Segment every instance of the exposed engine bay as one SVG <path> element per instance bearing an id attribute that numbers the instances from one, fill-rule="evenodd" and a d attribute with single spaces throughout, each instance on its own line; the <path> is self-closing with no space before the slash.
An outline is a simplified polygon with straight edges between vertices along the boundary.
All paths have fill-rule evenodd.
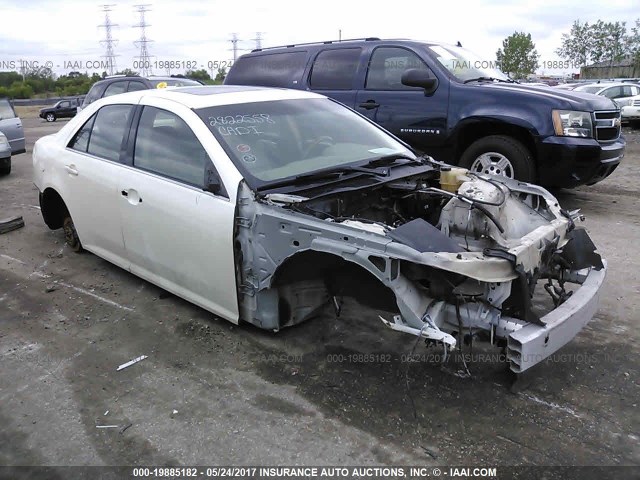
<path id="1" fill-rule="evenodd" d="M 476 336 L 480 331 L 492 343 L 506 348 L 512 370 L 519 373 L 546 358 L 574 337 L 597 310 L 597 296 L 606 268 L 585 230 L 574 227 L 579 214 L 563 211 L 554 197 L 542 188 L 501 177 L 479 175 L 442 165 L 425 173 L 367 187 L 347 187 L 303 192 L 257 195 L 244 184 L 239 191 L 235 241 L 239 304 L 243 320 L 273 331 L 306 320 L 322 308 L 342 296 L 352 296 L 360 302 L 390 313 L 379 317 L 390 328 L 422 337 L 449 350 L 455 348 L 462 335 Z M 546 291 L 553 302 L 553 309 L 541 317 L 532 306 L 535 292 Z"/>

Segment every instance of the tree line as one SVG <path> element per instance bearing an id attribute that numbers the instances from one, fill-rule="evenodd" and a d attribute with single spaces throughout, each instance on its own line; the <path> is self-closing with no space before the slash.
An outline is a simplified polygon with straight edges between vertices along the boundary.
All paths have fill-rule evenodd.
<path id="1" fill-rule="evenodd" d="M 78 72 L 71 72 L 65 75 L 57 76 L 48 68 L 39 68 L 22 74 L 15 71 L 7 72 L 0 72 L 0 97 L 7 97 L 11 99 L 25 99 L 37 97 L 57 96 L 61 97 L 85 95 L 94 83 L 106 77 L 107 73 L 103 71 L 102 75 L 95 73 L 91 74 Z M 213 79 L 206 70 L 192 70 L 174 76 L 199 80 L 206 84 L 221 84 L 226 76 L 226 68 L 220 68 Z M 116 73 L 122 75 L 138 76 L 138 72 L 126 69 Z"/>
<path id="2" fill-rule="evenodd" d="M 568 61 L 573 65 L 581 67 L 596 63 L 607 62 L 612 65 L 626 58 L 630 58 L 633 64 L 640 68 L 640 19 L 636 19 L 634 24 L 627 28 L 626 22 L 605 22 L 601 20 L 591 24 L 577 20 L 572 25 L 570 32 L 562 35 L 561 46 L 554 52 L 561 58 Z M 522 32 L 516 32 L 503 40 L 502 47 L 496 53 L 496 59 L 500 63 L 502 71 L 517 79 L 525 78 L 529 74 L 534 73 L 539 67 L 539 55 L 530 34 Z"/>

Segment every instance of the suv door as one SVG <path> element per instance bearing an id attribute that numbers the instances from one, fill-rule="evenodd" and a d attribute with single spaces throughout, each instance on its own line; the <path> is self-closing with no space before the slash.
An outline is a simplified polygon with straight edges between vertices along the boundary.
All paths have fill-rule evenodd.
<path id="1" fill-rule="evenodd" d="M 355 81 L 362 54 L 362 48 L 352 48 L 328 49 L 320 51 L 313 61 L 309 75 L 308 86 L 313 91 L 328 96 L 352 108 L 354 107 L 357 88 Z"/>
<path id="2" fill-rule="evenodd" d="M 7 138 L 11 147 L 12 155 L 14 155 L 25 152 L 25 138 L 21 119 L 17 116 L 13 107 L 6 98 L 0 98 L 0 130 Z"/>
<path id="3" fill-rule="evenodd" d="M 441 80 L 439 86 L 432 95 L 426 96 L 423 88 L 404 86 L 401 81 L 402 74 L 408 69 L 420 69 L 427 70 L 431 76 L 438 77 L 417 53 L 405 47 L 393 46 L 377 46 L 372 52 L 368 63 L 364 88 L 356 93 L 355 109 L 365 115 L 414 147 L 423 151 L 433 151 L 433 147 L 442 146 L 446 136 L 446 125 L 448 109 L 448 83 Z"/>
<path id="4" fill-rule="evenodd" d="M 144 103 L 155 103 L 143 107 L 137 125 L 134 141 L 129 144 L 133 164 L 120 179 L 120 207 L 124 240 L 132 272 L 231 321 L 237 322 L 238 314 L 235 279 L 234 253 L 232 248 L 235 205 L 225 196 L 212 194 L 203 190 L 206 167 L 212 165 L 210 157 L 200 141 L 183 117 L 162 108 L 165 104 L 160 99 L 146 98 Z M 183 109 L 182 115 L 206 127 L 194 113 L 185 107 L 176 106 L 171 109 Z"/>
<path id="5" fill-rule="evenodd" d="M 124 268 L 128 268 L 124 247 L 118 204 L 119 199 L 118 180 L 123 167 L 121 163 L 124 155 L 124 149 L 134 108 L 134 105 L 116 104 L 102 107 L 78 130 L 68 143 L 63 167 L 65 171 L 64 199 L 74 222 L 77 232 L 84 247 L 102 257 Z"/>
<path id="6" fill-rule="evenodd" d="M 59 117 L 68 117 L 72 116 L 72 109 L 71 102 L 69 101 L 62 101 L 61 103 L 60 101 L 56 114 Z"/>

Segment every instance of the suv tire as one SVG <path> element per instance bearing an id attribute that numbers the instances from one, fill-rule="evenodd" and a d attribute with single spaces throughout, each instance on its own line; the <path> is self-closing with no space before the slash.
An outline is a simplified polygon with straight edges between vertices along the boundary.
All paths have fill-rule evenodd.
<path id="1" fill-rule="evenodd" d="M 46 121 L 49 122 L 55 122 L 56 120 L 56 115 L 53 113 L 47 113 L 45 117 Z"/>
<path id="2" fill-rule="evenodd" d="M 525 182 L 536 182 L 536 170 L 534 160 L 529 150 L 519 141 L 511 137 L 503 135 L 494 135 L 482 138 L 474 142 L 465 150 L 460 159 L 459 165 L 475 172 L 507 176 Z"/>

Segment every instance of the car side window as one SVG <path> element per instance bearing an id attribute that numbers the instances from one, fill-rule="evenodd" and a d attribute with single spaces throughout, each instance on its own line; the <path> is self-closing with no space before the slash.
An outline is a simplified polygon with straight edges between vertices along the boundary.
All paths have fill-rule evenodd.
<path id="1" fill-rule="evenodd" d="M 136 81 L 130 81 L 128 86 L 127 91 L 135 91 L 144 90 L 148 88 L 141 82 L 137 81 Z"/>
<path id="2" fill-rule="evenodd" d="M 70 106 L 70 102 L 61 102 L 60 104 L 60 108 L 69 108 Z"/>
<path id="3" fill-rule="evenodd" d="M 113 95 L 123 93 L 126 91 L 127 83 L 126 81 L 116 81 L 118 82 L 114 82 L 107 87 L 104 93 L 103 97 L 107 97 Z"/>
<path id="4" fill-rule="evenodd" d="M 351 48 L 345 49 L 323 50 L 315 59 L 311 71 L 309 83 L 311 88 L 317 90 L 349 90 L 353 88 L 353 81 L 355 77 L 361 54 L 361 48 Z"/>
<path id="5" fill-rule="evenodd" d="M 86 153 L 88 146 L 92 128 L 97 114 L 93 114 L 77 132 L 73 137 L 67 146 L 70 148 L 77 151 Z"/>
<path id="6" fill-rule="evenodd" d="M 404 48 L 396 47 L 378 47 L 373 53 L 369 63 L 365 88 L 376 90 L 415 90 L 420 88 L 403 85 L 401 81 L 402 74 L 408 69 L 417 69 L 430 71 L 426 64 L 413 52 Z"/>
<path id="7" fill-rule="evenodd" d="M 101 108 L 97 113 L 91 129 L 87 151 L 90 154 L 112 161 L 119 161 L 125 135 L 128 130 L 129 124 L 129 120 L 134 108 L 132 105 L 108 105 Z"/>
<path id="8" fill-rule="evenodd" d="M 179 117 L 174 113 L 154 107 L 144 106 L 139 123 L 135 143 L 133 163 L 135 167 L 195 186 L 203 188 L 205 165 L 211 162 L 204 148 L 189 126 Z"/>
<path id="9" fill-rule="evenodd" d="M 4 99 L 0 99 L 0 119 L 10 119 L 15 117 L 16 116 L 11 105 L 8 100 Z"/>
<path id="10" fill-rule="evenodd" d="M 236 61 L 225 79 L 225 84 L 238 85 L 255 85 L 279 87 L 290 87 L 298 83 L 302 78 L 306 64 L 307 56 L 305 51 L 297 51 L 295 52 L 280 53 L 241 57 Z"/>
<path id="11" fill-rule="evenodd" d="M 607 89 L 602 92 L 602 95 L 607 97 L 611 99 L 614 99 L 620 97 L 621 95 L 622 88 L 620 87 L 612 87 Z"/>

